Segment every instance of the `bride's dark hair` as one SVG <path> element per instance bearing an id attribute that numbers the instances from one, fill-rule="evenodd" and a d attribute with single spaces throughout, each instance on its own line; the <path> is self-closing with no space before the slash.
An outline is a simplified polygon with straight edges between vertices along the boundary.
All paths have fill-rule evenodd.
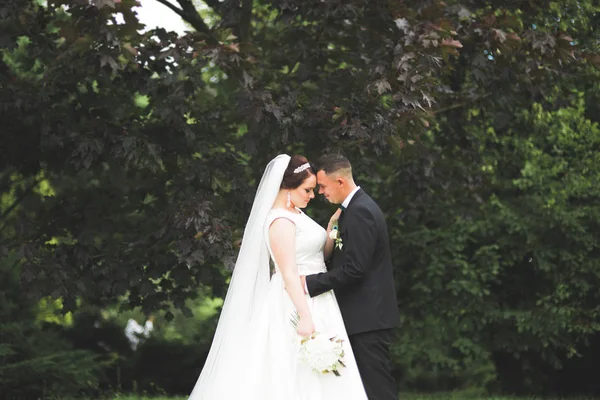
<path id="1" fill-rule="evenodd" d="M 284 174 L 281 186 L 282 189 L 295 189 L 299 187 L 304 181 L 307 178 L 311 175 L 315 175 L 315 171 L 313 166 L 309 164 L 308 160 L 304 156 L 298 155 L 292 155 L 287 168 Z M 307 167 L 302 167 L 306 164 L 310 165 Z"/>

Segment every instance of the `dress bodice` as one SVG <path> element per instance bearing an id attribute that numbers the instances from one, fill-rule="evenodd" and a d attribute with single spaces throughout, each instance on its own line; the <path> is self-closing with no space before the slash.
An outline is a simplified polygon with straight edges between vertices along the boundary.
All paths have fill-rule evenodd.
<path id="1" fill-rule="evenodd" d="M 280 271 L 274 259 L 270 244 L 269 235 L 269 228 L 274 220 L 281 218 L 285 218 L 293 222 L 296 227 L 296 239 L 295 244 L 296 262 L 299 274 L 304 275 L 312 274 L 326 271 L 323 252 L 327 237 L 326 231 L 317 223 L 301 211 L 295 213 L 282 209 L 272 209 L 267 218 L 264 230 L 267 245 L 272 259 L 275 265 L 276 272 Z"/>

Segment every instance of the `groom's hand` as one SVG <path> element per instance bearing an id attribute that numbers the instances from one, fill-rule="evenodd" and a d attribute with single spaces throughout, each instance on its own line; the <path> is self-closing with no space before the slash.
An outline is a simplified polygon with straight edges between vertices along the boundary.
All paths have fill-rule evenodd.
<path id="1" fill-rule="evenodd" d="M 301 282 L 301 284 L 303 288 L 305 294 L 308 294 L 308 291 L 306 283 L 306 277 L 303 275 L 300 276 Z"/>

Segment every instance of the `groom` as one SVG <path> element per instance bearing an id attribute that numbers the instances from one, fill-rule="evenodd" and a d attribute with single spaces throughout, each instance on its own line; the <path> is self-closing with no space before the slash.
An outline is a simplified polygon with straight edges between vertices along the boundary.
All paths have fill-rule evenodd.
<path id="1" fill-rule="evenodd" d="M 383 213 L 378 206 L 353 180 L 351 164 L 344 156 L 333 154 L 321 156 L 317 166 L 317 179 L 320 193 L 331 203 L 340 204 L 341 212 L 338 223 L 343 246 L 335 246 L 328 272 L 305 276 L 305 286 L 311 298 L 333 289 L 337 298 L 365 389 L 369 400 L 397 400 L 397 388 L 391 372 L 390 345 L 393 338 L 393 328 L 399 324 L 399 313 L 396 297 L 387 227 Z"/>

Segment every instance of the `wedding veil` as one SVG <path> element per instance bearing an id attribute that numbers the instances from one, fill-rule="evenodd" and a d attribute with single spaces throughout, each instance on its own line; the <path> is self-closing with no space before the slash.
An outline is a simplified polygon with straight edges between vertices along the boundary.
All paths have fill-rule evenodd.
<path id="1" fill-rule="evenodd" d="M 269 263 L 269 254 L 264 234 L 264 224 L 279 191 L 284 173 L 290 161 L 290 156 L 282 154 L 270 161 L 265 170 L 257 190 L 250 215 L 244 231 L 242 243 L 221 313 L 209 354 L 199 378 L 189 398 L 191 400 L 219 400 L 230 396 L 234 386 L 240 383 L 236 378 L 248 374 L 253 368 L 253 364 L 259 360 L 246 359 L 249 353 L 247 349 L 257 345 L 256 340 L 266 340 L 253 333 L 258 331 L 254 325 L 264 307 L 270 278 Z"/>

